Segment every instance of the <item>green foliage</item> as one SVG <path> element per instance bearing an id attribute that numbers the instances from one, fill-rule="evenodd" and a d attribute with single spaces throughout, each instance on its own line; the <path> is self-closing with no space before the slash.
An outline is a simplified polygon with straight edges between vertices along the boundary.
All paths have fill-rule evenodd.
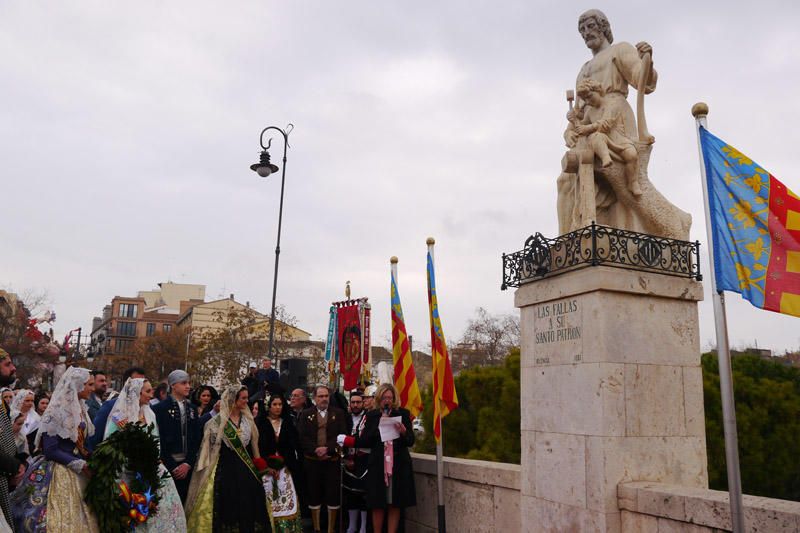
<path id="1" fill-rule="evenodd" d="M 109 533 L 124 533 L 130 531 L 130 519 L 127 506 L 121 501 L 119 481 L 123 469 L 140 474 L 142 479 L 133 479 L 128 483 L 132 493 L 143 493 L 150 487 L 153 494 L 151 512 L 156 512 L 159 499 L 159 490 L 164 481 L 159 474 L 159 458 L 158 437 L 153 434 L 153 426 L 146 426 L 140 423 L 128 423 L 118 431 L 112 434 L 97 447 L 87 462 L 92 475 L 85 490 L 85 499 L 96 515 L 100 530 Z"/>
<path id="2" fill-rule="evenodd" d="M 753 495 L 800 501 L 800 462 L 797 451 L 800 441 L 800 369 L 751 355 L 739 355 L 732 360 L 742 482 L 744 492 Z M 502 366 L 479 367 L 461 372 L 455 379 L 460 406 L 444 419 L 444 452 L 447 456 L 515 463 L 520 462 L 520 356 L 518 348 L 511 353 Z M 702 359 L 709 483 L 712 489 L 727 490 L 727 478 L 717 356 L 707 352 Z M 416 452 L 435 453 L 435 440 L 433 434 L 432 391 L 429 386 L 423 393 L 424 409 L 423 414 L 424 436 L 417 441 Z"/>
<path id="3" fill-rule="evenodd" d="M 462 372 L 454 379 L 460 407 L 443 419 L 444 454 L 450 456 L 513 463 L 520 463 L 520 351 L 514 348 L 501 366 L 478 367 Z M 428 387 L 423 393 L 424 410 L 422 415 L 425 432 L 415 449 L 425 453 L 434 453 L 435 441 L 432 424 L 433 419 L 432 388 Z"/>
<path id="4" fill-rule="evenodd" d="M 800 501 L 800 461 L 796 452 L 800 437 L 800 369 L 789 367 L 751 355 L 743 355 L 732 358 L 736 415 L 743 491 L 748 494 Z M 718 368 L 716 353 L 706 353 L 702 357 L 709 481 L 710 488 L 727 491 L 727 479 Z"/>

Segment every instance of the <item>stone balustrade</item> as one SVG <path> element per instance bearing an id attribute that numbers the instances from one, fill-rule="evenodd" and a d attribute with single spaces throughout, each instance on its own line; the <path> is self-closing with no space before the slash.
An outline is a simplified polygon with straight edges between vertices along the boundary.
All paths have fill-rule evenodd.
<path id="1" fill-rule="evenodd" d="M 689 533 L 713 533 L 731 530 L 728 492 L 650 482 L 629 482 L 618 485 L 618 504 L 621 511 L 621 533 L 651 532 L 656 533 L 676 532 Z M 746 526 L 748 532 L 793 533 L 800 531 L 800 502 L 745 495 L 743 499 Z"/>
<path id="2" fill-rule="evenodd" d="M 520 482 L 521 470 L 520 465 L 444 457 L 444 485 L 447 527 L 448 531 L 463 533 L 496 532 L 520 532 Z M 432 533 L 437 531 L 437 497 L 436 462 L 434 455 L 412 453 L 417 497 L 417 506 L 406 511 L 406 533 Z"/>

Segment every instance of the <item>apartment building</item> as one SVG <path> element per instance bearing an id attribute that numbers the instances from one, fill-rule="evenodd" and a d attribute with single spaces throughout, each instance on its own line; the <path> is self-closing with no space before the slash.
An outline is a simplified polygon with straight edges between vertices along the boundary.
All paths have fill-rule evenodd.
<path id="1" fill-rule="evenodd" d="M 109 305 L 105 306 L 101 317 L 94 317 L 91 337 L 103 354 L 126 354 L 130 352 L 136 339 L 169 331 L 175 327 L 183 309 L 203 302 L 205 297 L 205 285 L 181 284 L 170 282 L 158 283 L 159 290 L 139 291 L 135 297 L 114 296 Z"/>

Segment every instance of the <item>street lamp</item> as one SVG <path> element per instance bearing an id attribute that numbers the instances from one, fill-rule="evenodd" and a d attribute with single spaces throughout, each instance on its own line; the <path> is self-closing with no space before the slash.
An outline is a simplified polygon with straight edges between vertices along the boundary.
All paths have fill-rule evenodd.
<path id="1" fill-rule="evenodd" d="M 276 301 L 276 297 L 280 248 L 280 242 L 282 222 L 282 214 L 284 193 L 285 173 L 287 160 L 286 155 L 288 146 L 288 136 L 294 128 L 293 124 L 288 124 L 284 130 L 275 126 L 270 126 L 262 130 L 260 137 L 260 145 L 262 149 L 259 162 L 250 166 L 251 170 L 255 171 L 260 177 L 268 177 L 269 175 L 278 171 L 278 167 L 270 162 L 270 155 L 268 151 L 271 145 L 271 137 L 265 147 L 263 141 L 264 134 L 268 131 L 273 130 L 279 132 L 284 139 L 283 164 L 281 180 L 281 186 L 277 235 L 277 242 L 275 250 L 275 261 L 270 322 L 269 340 L 268 353 L 271 360 L 273 359 L 274 335 Z"/>

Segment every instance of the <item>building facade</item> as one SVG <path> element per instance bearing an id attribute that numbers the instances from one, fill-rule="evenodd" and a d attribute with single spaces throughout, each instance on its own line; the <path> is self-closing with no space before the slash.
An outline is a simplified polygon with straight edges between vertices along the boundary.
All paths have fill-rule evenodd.
<path id="1" fill-rule="evenodd" d="M 102 317 L 94 317 L 91 336 L 92 342 L 98 347 L 99 354 L 115 354 L 124 355 L 130 353 L 137 338 L 153 336 L 159 333 L 168 332 L 176 326 L 182 309 L 204 302 L 205 285 L 167 283 L 159 283 L 160 290 L 141 291 L 134 297 L 115 296 L 109 305 L 104 306 Z"/>

